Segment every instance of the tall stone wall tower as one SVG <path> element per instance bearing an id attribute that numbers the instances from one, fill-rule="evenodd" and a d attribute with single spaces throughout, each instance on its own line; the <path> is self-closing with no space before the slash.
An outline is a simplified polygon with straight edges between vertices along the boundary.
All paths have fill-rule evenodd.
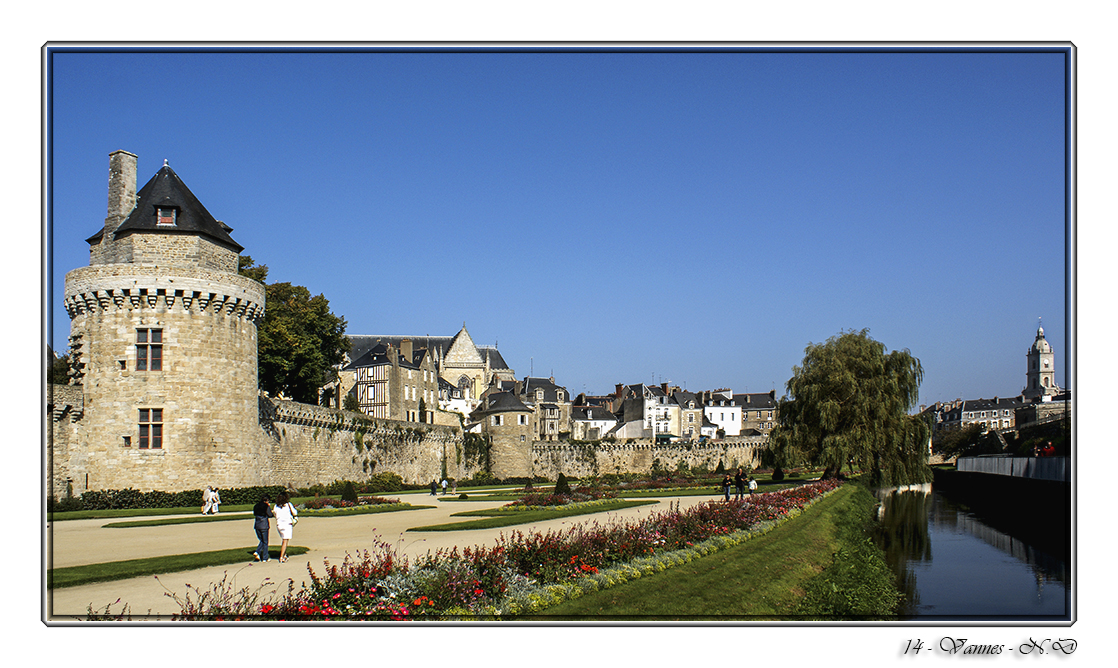
<path id="1" fill-rule="evenodd" d="M 75 495 L 89 489 L 137 488 L 171 491 L 263 483 L 269 465 L 260 442 L 257 372 L 257 325 L 264 315 L 265 293 L 263 284 L 238 274 L 240 246 L 228 235 L 232 228 L 215 219 L 166 163 L 145 186 L 136 192 L 137 156 L 123 151 L 111 153 L 107 218 L 102 229 L 88 239 L 91 265 L 70 271 L 65 278 L 65 307 L 71 319 L 71 356 L 84 401 L 81 429 L 65 454 L 55 452 L 56 489 L 65 487 L 65 478 L 72 479 Z"/>
<path id="2" fill-rule="evenodd" d="M 1021 395 L 1027 401 L 1043 401 L 1059 393 L 1060 389 L 1055 381 L 1054 353 L 1050 345 L 1045 339 L 1043 327 L 1038 327 L 1035 340 L 1027 353 L 1027 384 Z"/>

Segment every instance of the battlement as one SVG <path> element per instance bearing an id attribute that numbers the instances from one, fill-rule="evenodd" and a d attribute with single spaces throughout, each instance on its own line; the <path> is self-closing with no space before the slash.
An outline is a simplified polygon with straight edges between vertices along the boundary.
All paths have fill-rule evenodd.
<path id="1" fill-rule="evenodd" d="M 111 264 L 78 268 L 67 273 L 64 305 L 71 319 L 80 315 L 97 311 L 153 309 L 157 310 L 220 314 L 246 319 L 257 324 L 263 319 L 265 310 L 265 291 L 263 285 L 249 278 L 216 270 L 200 268 L 174 267 L 171 275 L 164 274 L 157 265 Z"/>

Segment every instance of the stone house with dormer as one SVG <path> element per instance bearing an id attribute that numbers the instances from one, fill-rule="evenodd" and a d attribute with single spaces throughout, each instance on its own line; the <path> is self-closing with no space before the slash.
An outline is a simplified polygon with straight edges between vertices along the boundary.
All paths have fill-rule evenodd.
<path id="1" fill-rule="evenodd" d="M 426 403 L 439 406 L 444 411 L 456 412 L 464 408 L 463 414 L 468 415 L 478 404 L 480 397 L 494 379 L 515 381 L 515 374 L 495 346 L 479 346 L 475 344 L 464 324 L 462 328 L 454 337 L 433 336 L 350 335 L 351 349 L 348 356 L 350 361 L 355 361 L 377 346 L 383 344 L 401 350 L 407 341 L 415 348 L 428 351 L 437 376 L 458 389 L 458 392 L 443 391 L 441 399 L 436 385 L 435 398 Z M 339 374 L 340 397 L 352 391 L 356 381 L 350 368 L 351 364 L 347 364 Z M 460 400 L 452 404 L 453 399 Z"/>
<path id="2" fill-rule="evenodd" d="M 774 390 L 767 393 L 746 393 L 733 395 L 734 402 L 742 408 L 741 435 L 759 435 L 768 436 L 777 423 L 778 416 L 777 401 Z"/>
<path id="3" fill-rule="evenodd" d="M 360 411 L 375 418 L 427 423 L 435 423 L 435 411 L 439 404 L 439 378 L 436 372 L 433 356 L 429 350 L 414 348 L 410 339 L 402 339 L 399 349 L 390 343 L 378 343 L 341 371 L 353 374 L 353 389 Z"/>
<path id="4" fill-rule="evenodd" d="M 572 403 L 570 395 L 564 387 L 556 385 L 553 377 L 545 378 L 526 377 L 518 388 L 521 401 L 534 410 L 538 432 L 536 438 L 541 441 L 555 441 L 569 436 L 571 432 L 571 413 Z"/>

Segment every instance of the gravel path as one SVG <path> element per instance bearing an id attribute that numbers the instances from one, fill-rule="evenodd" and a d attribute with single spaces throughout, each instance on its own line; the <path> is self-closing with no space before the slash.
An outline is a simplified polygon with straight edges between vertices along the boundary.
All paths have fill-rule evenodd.
<path id="1" fill-rule="evenodd" d="M 449 518 L 452 513 L 503 506 L 505 501 L 438 501 L 429 495 L 406 494 L 393 497 L 415 505 L 433 505 L 433 508 L 374 514 L 333 517 L 303 516 L 295 528 L 292 544 L 311 548 L 305 555 L 293 556 L 284 565 L 275 560 L 265 563 L 247 562 L 175 573 L 45 591 L 48 617 L 51 621 L 69 621 L 86 615 L 91 605 L 100 612 L 107 604 L 115 614 L 126 604 L 134 617 L 170 615 L 179 612 L 179 605 L 167 595 L 170 590 L 182 597 L 190 584 L 203 590 L 226 576 L 240 587 L 261 587 L 262 594 L 286 589 L 290 579 L 297 585 L 308 580 L 308 563 L 321 574 L 324 560 L 339 564 L 346 554 L 355 554 L 372 547 L 375 541 L 391 543 L 402 553 L 411 557 L 446 547 L 493 544 L 502 533 L 532 530 L 562 529 L 578 523 L 604 523 L 615 519 L 645 517 L 678 501 L 683 509 L 719 497 L 713 496 L 661 497 L 658 504 L 495 529 L 437 532 L 407 532 L 408 528 L 476 518 Z M 251 549 L 257 545 L 250 512 L 240 520 L 148 527 L 106 528 L 102 526 L 118 519 L 61 521 L 51 525 L 45 533 L 51 568 L 224 549 L 241 546 Z M 269 539 L 274 549 L 280 543 L 274 524 Z"/>

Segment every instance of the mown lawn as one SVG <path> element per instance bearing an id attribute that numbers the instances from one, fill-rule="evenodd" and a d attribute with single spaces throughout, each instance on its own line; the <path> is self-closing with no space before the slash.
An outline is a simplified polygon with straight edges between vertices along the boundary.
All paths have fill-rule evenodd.
<path id="1" fill-rule="evenodd" d="M 848 484 L 806 509 L 802 515 L 742 544 L 675 568 L 569 601 L 523 619 L 604 620 L 776 620 L 818 618 L 818 610 L 805 609 L 801 604 L 808 589 L 818 589 L 819 577 L 827 571 L 843 543 L 862 539 L 840 528 L 849 524 L 852 513 L 861 518 L 868 493 L 860 497 L 858 485 Z M 881 572 L 873 572 L 870 577 L 881 577 Z"/>
<path id="2" fill-rule="evenodd" d="M 494 528 L 546 521 L 566 517 L 577 516 L 658 503 L 657 501 L 634 501 L 618 500 L 606 504 L 569 508 L 560 506 L 550 509 L 516 511 L 493 509 L 457 513 L 452 516 L 484 516 L 485 519 L 449 523 L 409 528 L 408 532 L 429 531 L 455 531 Z"/>
<path id="3" fill-rule="evenodd" d="M 179 572 L 226 564 L 254 562 L 253 554 L 256 546 L 240 548 L 110 562 L 62 568 L 48 569 L 47 574 L 48 589 L 76 586 L 99 582 L 112 581 L 164 573 Z M 310 550 L 306 547 L 288 545 L 287 552 L 288 556 L 304 554 Z M 269 554 L 272 559 L 278 559 L 280 547 L 270 547 Z"/>

